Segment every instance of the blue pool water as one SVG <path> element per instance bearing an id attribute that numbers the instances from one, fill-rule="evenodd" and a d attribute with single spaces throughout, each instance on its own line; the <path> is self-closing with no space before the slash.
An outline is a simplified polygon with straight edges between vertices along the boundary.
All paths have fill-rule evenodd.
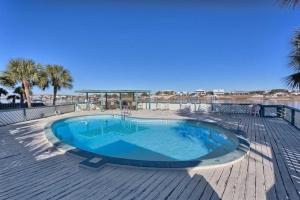
<path id="1" fill-rule="evenodd" d="M 137 160 L 158 161 L 186 161 L 198 159 L 209 156 L 223 155 L 234 150 L 238 144 L 234 137 L 223 132 L 222 129 L 214 128 L 206 124 L 199 123 L 183 120 L 161 120 L 145 119 L 129 118 L 123 119 L 119 116 L 107 115 L 99 116 L 88 116 L 72 118 L 60 120 L 52 124 L 51 128 L 56 137 L 65 143 L 78 148 L 84 150 L 104 156 L 129 159 Z"/>

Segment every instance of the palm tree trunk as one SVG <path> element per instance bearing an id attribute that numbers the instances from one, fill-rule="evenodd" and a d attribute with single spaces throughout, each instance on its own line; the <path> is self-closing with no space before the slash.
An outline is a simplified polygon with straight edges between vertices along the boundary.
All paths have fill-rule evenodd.
<path id="1" fill-rule="evenodd" d="M 20 107 L 23 107 L 24 103 L 24 99 L 26 98 L 25 90 L 23 82 L 21 88 L 22 86 L 22 88 L 20 96 Z"/>
<path id="2" fill-rule="evenodd" d="M 57 91 L 57 87 L 54 86 L 53 91 L 53 105 L 56 105 L 56 99 Z"/>
<path id="3" fill-rule="evenodd" d="M 25 93 L 25 97 L 27 101 L 28 108 L 29 108 L 33 107 L 31 105 L 30 93 L 29 89 L 30 85 L 29 85 L 28 81 L 24 80 L 26 81 L 23 81 Z"/>

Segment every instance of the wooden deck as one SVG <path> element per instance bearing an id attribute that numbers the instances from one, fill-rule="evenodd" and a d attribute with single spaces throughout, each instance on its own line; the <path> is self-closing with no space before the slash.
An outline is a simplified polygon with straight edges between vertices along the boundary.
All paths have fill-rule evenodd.
<path id="1" fill-rule="evenodd" d="M 274 118 L 262 118 L 232 115 L 230 116 L 221 116 L 209 117 L 223 126 L 235 127 L 241 119 L 241 128 L 246 132 L 251 142 L 251 152 L 245 159 L 227 167 L 195 171 L 177 170 L 167 170 L 132 168 L 106 165 L 98 171 L 92 171 L 78 167 L 79 160 L 63 154 L 50 147 L 43 134 L 43 127 L 46 123 L 46 119 L 8 126 L 0 128 L 0 199 L 113 199 L 127 200 L 132 199 L 183 199 L 225 199 L 246 200 L 254 199 L 261 200 L 265 199 L 278 200 L 290 199 L 295 200 L 300 199 L 300 131 L 283 120 Z"/>

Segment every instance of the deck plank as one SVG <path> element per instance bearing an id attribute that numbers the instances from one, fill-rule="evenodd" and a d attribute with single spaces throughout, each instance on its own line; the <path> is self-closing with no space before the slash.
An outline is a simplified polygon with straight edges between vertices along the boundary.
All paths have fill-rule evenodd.
<path id="1" fill-rule="evenodd" d="M 263 157 L 257 153 L 255 153 L 253 158 L 255 161 L 255 168 L 256 174 L 255 179 L 255 187 L 256 185 L 255 192 L 255 199 L 259 200 L 263 200 L 266 199 L 266 195 L 265 178 L 264 170 L 263 165 Z M 264 130 L 264 126 L 262 125 L 259 124 L 259 122 L 260 123 L 258 118 L 255 118 L 255 123 L 260 125 L 255 126 L 254 132 L 255 136 L 255 146 L 254 144 L 255 150 L 257 152 L 262 152 L 262 147 L 261 134 L 262 136 L 261 130 Z"/>

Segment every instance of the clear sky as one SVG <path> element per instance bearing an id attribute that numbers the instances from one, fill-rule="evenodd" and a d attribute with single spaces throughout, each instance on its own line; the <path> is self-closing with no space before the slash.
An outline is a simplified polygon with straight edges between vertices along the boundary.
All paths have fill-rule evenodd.
<path id="1" fill-rule="evenodd" d="M 300 26 L 300 8 L 294 9 L 283 8 L 273 2 L 257 3 L 252 1 L 246 5 L 235 4 L 219 5 L 196 4 L 191 1 L 165 1 L 161 3 L 146 1 L 120 1 L 96 3 L 96 0 L 80 1 L 63 0 L 29 1 L 0 0 L 0 71 L 4 70 L 9 59 L 18 57 L 31 58 L 43 64 L 61 64 L 70 70 L 74 78 L 74 89 L 149 89 L 153 90 L 166 89 L 189 91 L 201 88 L 207 90 L 217 88 L 222 88 L 226 90 L 246 90 L 280 88 L 285 88 L 282 78 L 290 73 L 287 67 L 291 39 L 294 33 Z M 72 91 L 62 91 L 68 93 Z"/>

